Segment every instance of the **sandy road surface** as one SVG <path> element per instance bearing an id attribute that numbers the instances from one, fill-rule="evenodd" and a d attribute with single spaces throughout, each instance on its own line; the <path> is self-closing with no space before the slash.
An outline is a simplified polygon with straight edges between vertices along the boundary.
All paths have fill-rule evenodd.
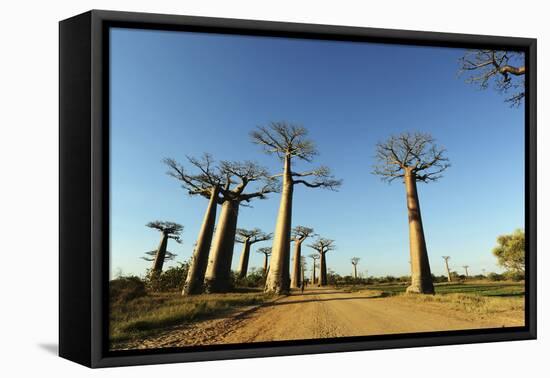
<path id="1" fill-rule="evenodd" d="M 249 309 L 222 319 L 210 320 L 174 328 L 148 340 L 120 346 L 124 348 L 157 348 L 161 347 L 252 342 L 366 335 L 485 328 L 522 325 L 522 321 L 508 314 L 500 315 L 482 316 L 450 310 L 439 304 L 421 304 L 398 297 L 381 297 L 376 291 L 348 292 L 327 288 L 311 288 L 302 294 L 298 293 L 281 298 L 271 303 Z"/>

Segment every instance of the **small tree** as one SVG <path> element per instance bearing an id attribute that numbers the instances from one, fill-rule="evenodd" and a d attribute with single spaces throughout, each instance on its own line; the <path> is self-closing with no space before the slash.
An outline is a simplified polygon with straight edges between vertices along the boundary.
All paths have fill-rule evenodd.
<path id="1" fill-rule="evenodd" d="M 268 270 L 269 262 L 269 258 L 271 255 L 271 247 L 260 247 L 256 252 L 264 255 L 263 272 L 264 276 L 267 274 Z"/>
<path id="2" fill-rule="evenodd" d="M 320 257 L 320 262 L 319 266 L 320 270 L 319 279 L 319 286 L 327 286 L 327 272 L 326 257 L 326 253 L 335 249 L 334 240 L 323 238 L 318 238 L 317 240 L 308 246 L 316 250 Z"/>
<path id="3" fill-rule="evenodd" d="M 243 244 L 243 249 L 240 260 L 239 269 L 237 276 L 237 278 L 244 278 L 247 274 L 250 251 L 251 246 L 256 243 L 269 240 L 272 238 L 272 234 L 268 234 L 263 232 L 258 228 L 250 230 L 239 228 L 236 232 L 236 237 L 235 242 Z"/>
<path id="4" fill-rule="evenodd" d="M 486 50 L 468 50 L 460 60 L 461 67 L 459 73 L 467 75 L 466 82 L 477 85 L 484 90 L 492 84 L 499 92 L 510 95 L 504 100 L 514 106 L 519 106 L 522 102 L 525 96 L 525 76 L 526 70 L 524 53 L 521 52 L 484 49 Z"/>
<path id="5" fill-rule="evenodd" d="M 516 229 L 513 233 L 499 236 L 497 239 L 497 245 L 493 250 L 493 255 L 497 257 L 498 264 L 507 270 L 507 272 L 525 274 L 525 234 L 523 229 Z"/>
<path id="6" fill-rule="evenodd" d="M 445 262 L 445 266 L 447 275 L 447 280 L 448 282 L 452 282 L 452 279 L 448 263 L 448 261 L 450 258 L 450 256 L 442 256 Z"/>
<path id="7" fill-rule="evenodd" d="M 360 258 L 358 257 L 352 257 L 351 260 L 350 260 L 353 267 L 353 275 L 354 279 L 357 279 L 358 277 L 357 270 L 357 266 L 360 260 Z"/>
<path id="8" fill-rule="evenodd" d="M 306 227 L 302 226 L 296 226 L 292 231 L 292 237 L 295 244 L 295 249 L 293 261 L 293 268 L 291 278 L 291 288 L 297 288 L 301 287 L 302 276 L 301 271 L 301 261 L 302 263 L 301 254 L 301 246 L 305 239 L 315 234 L 313 228 Z"/>
<path id="9" fill-rule="evenodd" d="M 151 270 L 151 276 L 154 277 L 158 276 L 162 271 L 163 265 L 166 260 L 171 260 L 177 255 L 166 250 L 167 248 L 168 239 L 172 239 L 177 243 L 181 244 L 181 233 L 183 230 L 183 226 L 174 222 L 158 221 L 146 223 L 147 227 L 155 229 L 161 232 L 161 240 L 158 247 L 155 251 L 146 252 L 147 257 L 141 257 L 147 261 L 153 261 L 153 266 Z"/>
<path id="10" fill-rule="evenodd" d="M 311 281 L 312 285 L 315 285 L 317 283 L 316 270 L 316 269 L 318 266 L 317 260 L 321 259 L 320 258 L 320 255 L 316 254 L 311 254 L 307 256 L 312 259 L 312 272 Z"/>
<path id="11" fill-rule="evenodd" d="M 404 133 L 399 135 L 390 137 L 387 141 L 377 144 L 376 155 L 378 162 L 374 169 L 373 173 L 380 176 L 384 180 L 391 182 L 396 179 L 403 179 L 405 184 L 409 223 L 411 265 L 412 269 L 412 284 L 407 288 L 407 292 L 433 294 L 434 290 L 423 228 L 416 182 L 430 183 L 437 180 L 441 177 L 441 173 L 449 167 L 448 160 L 444 155 L 446 150 L 437 147 L 431 135 L 422 133 Z"/>
<path id="12" fill-rule="evenodd" d="M 334 179 L 327 167 L 320 167 L 311 171 L 297 172 L 292 167 L 293 160 L 301 160 L 310 162 L 317 153 L 314 143 L 307 138 L 307 130 L 303 127 L 282 122 L 275 122 L 266 127 L 260 127 L 251 133 L 253 142 L 262 146 L 266 153 L 274 154 L 283 162 L 283 172 L 277 175 L 283 177 L 281 200 L 275 230 L 272 250 L 273 254 L 270 271 L 266 283 L 266 292 L 288 293 L 290 286 L 290 274 L 289 270 L 290 258 L 292 203 L 294 186 L 300 184 L 310 188 L 322 188 L 335 189 L 341 185 L 341 180 Z"/>

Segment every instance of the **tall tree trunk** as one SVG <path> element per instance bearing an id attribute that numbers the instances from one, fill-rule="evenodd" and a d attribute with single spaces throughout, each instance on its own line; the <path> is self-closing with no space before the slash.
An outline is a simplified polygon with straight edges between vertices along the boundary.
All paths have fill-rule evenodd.
<path id="1" fill-rule="evenodd" d="M 293 269 L 291 279 L 291 288 L 301 288 L 301 248 L 302 240 L 295 239 L 295 248 L 293 264 Z"/>
<path id="2" fill-rule="evenodd" d="M 411 275 L 411 285 L 405 290 L 409 293 L 435 294 L 431 273 L 424 234 L 422 222 L 415 175 L 410 168 L 405 170 L 405 179 L 409 225 L 410 254 L 412 270 Z"/>
<path id="3" fill-rule="evenodd" d="M 166 254 L 168 238 L 168 234 L 162 233 L 161 241 L 160 241 L 155 257 L 153 265 L 152 272 L 155 275 L 159 275 L 162 271 L 163 266 Z"/>
<path id="4" fill-rule="evenodd" d="M 301 284 L 306 284 L 304 283 L 305 281 L 305 272 L 304 265 L 302 264 L 300 265 L 301 277 Z"/>
<path id="5" fill-rule="evenodd" d="M 265 291 L 281 294 L 285 294 L 289 292 L 290 283 L 289 270 L 291 231 L 293 185 L 291 174 L 290 157 L 286 155 L 284 167 L 282 192 L 272 249 L 272 254 L 269 273 L 267 277 Z"/>
<path id="6" fill-rule="evenodd" d="M 268 268 L 268 260 L 269 258 L 267 254 L 264 255 L 264 259 L 263 270 L 264 276 L 267 276 Z"/>
<path id="7" fill-rule="evenodd" d="M 447 274 L 448 282 L 452 282 L 452 279 L 448 264 L 447 260 L 445 260 L 446 270 Z"/>
<path id="8" fill-rule="evenodd" d="M 250 243 L 248 239 L 244 240 L 242 253 L 240 259 L 239 270 L 238 277 L 241 278 L 245 278 L 247 274 L 250 250 Z"/>
<path id="9" fill-rule="evenodd" d="M 357 279 L 357 267 L 354 263 L 353 267 L 354 269 L 354 278 Z"/>
<path id="10" fill-rule="evenodd" d="M 217 227 L 209 257 L 205 278 L 205 290 L 210 293 L 213 292 L 228 292 L 231 288 L 231 266 L 233 254 L 239 206 L 239 202 L 227 200 L 223 203 Z"/>
<path id="11" fill-rule="evenodd" d="M 327 273 L 326 260 L 326 256 L 325 258 L 326 253 L 321 253 L 320 256 L 320 273 L 319 282 L 320 286 L 326 286 L 327 284 Z"/>
<path id="12" fill-rule="evenodd" d="M 217 199 L 219 191 L 219 188 L 215 187 L 212 191 L 208 206 L 204 216 L 201 228 L 198 237 L 196 246 L 193 255 L 186 280 L 183 288 L 182 295 L 189 295 L 198 294 L 203 291 L 203 283 L 208 262 L 208 257 L 211 246 L 217 210 Z"/>
<path id="13" fill-rule="evenodd" d="M 311 277 L 312 283 L 312 285 L 315 285 L 316 281 L 316 273 L 315 260 L 313 260 L 312 279 Z"/>

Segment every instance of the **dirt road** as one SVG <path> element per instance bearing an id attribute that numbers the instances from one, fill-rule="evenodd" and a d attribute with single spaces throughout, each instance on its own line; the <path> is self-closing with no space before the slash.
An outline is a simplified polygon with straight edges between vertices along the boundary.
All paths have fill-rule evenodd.
<path id="1" fill-rule="evenodd" d="M 351 336 L 466 329 L 487 328 L 522 325 L 516 314 L 480 315 L 454 311 L 438 303 L 417 303 L 398 296 L 392 297 L 381 297 L 380 293 L 371 291 L 359 292 L 348 292 L 327 288 L 328 289 L 311 288 L 303 294 L 298 293 L 278 299 L 271 303 L 249 309 L 222 319 L 210 320 L 174 328 L 146 341 L 124 346 L 126 348 L 157 348 L 161 347 L 235 343 Z"/>

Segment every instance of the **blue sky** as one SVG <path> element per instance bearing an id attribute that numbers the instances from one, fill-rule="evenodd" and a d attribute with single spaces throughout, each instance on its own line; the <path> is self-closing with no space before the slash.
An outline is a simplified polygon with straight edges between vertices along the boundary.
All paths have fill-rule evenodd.
<path id="1" fill-rule="evenodd" d="M 451 255 L 450 267 L 462 272 L 461 265 L 470 265 L 470 273 L 500 271 L 491 252 L 497 236 L 524 226 L 524 109 L 509 107 L 495 90 L 479 90 L 456 75 L 461 49 L 188 33 L 121 29 L 111 29 L 111 272 L 142 275 L 151 263 L 138 258 L 157 246 L 160 235 L 144 225 L 153 219 L 173 221 L 184 224 L 183 245 L 169 243 L 168 249 L 178 255 L 175 263 L 190 258 L 207 202 L 204 198 L 189 196 L 167 172 L 160 160 L 170 156 L 184 163 L 186 156 L 210 152 L 217 160 L 254 160 L 276 173 L 280 171 L 280 162 L 250 142 L 248 134 L 256 126 L 282 120 L 306 126 L 321 153 L 313 163 L 297 162 L 296 170 L 327 164 L 344 183 L 338 192 L 297 186 L 294 197 L 293 224 L 313 227 L 322 236 L 336 240 L 337 249 L 327 255 L 328 266 L 341 274 L 351 274 L 350 257 L 360 256 L 359 271 L 371 275 L 406 275 L 409 267 L 408 231 L 404 184 L 396 180 L 390 185 L 371 174 L 376 143 L 403 131 L 430 132 L 447 151 L 452 164 L 439 182 L 418 185 L 432 273 L 444 273 L 443 255 Z M 258 227 L 269 233 L 274 229 L 280 195 L 274 193 L 266 200 L 252 202 L 253 208 L 241 208 L 238 227 Z M 252 251 L 250 265 L 260 267 L 263 256 Z M 236 269 L 241 245 L 236 244 L 233 263 Z M 253 250 L 270 243 L 257 243 Z"/>

